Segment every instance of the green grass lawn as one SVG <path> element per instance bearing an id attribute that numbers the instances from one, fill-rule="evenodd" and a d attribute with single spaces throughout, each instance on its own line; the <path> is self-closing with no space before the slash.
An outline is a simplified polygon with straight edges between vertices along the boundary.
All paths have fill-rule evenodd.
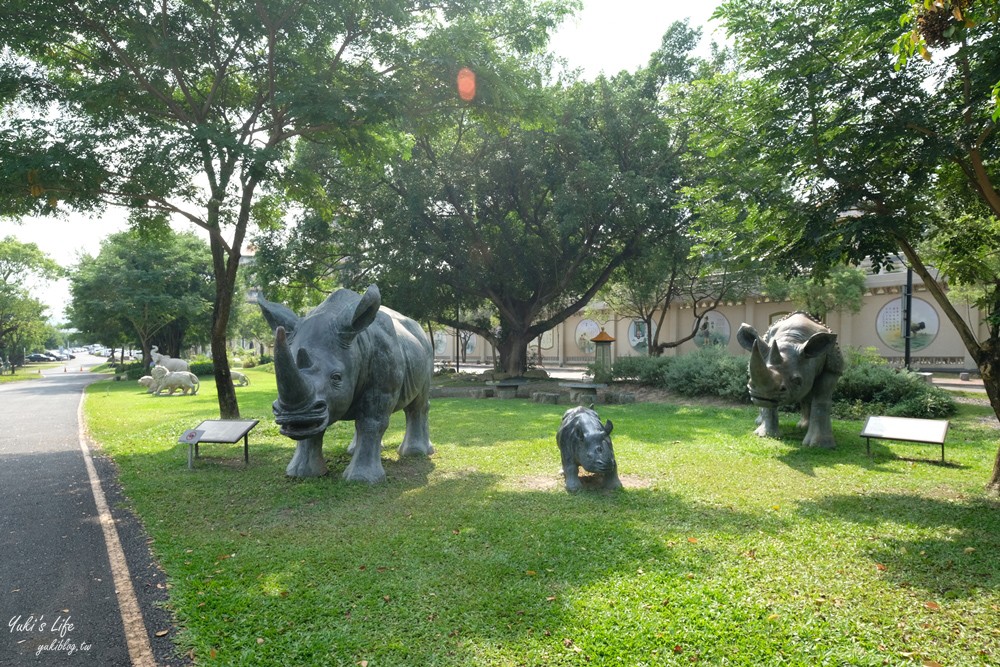
<path id="1" fill-rule="evenodd" d="M 1000 665 L 1000 503 L 983 496 L 1000 433 L 982 419 L 989 409 L 966 405 L 952 423 L 946 450 L 948 466 L 934 463 L 941 453 L 935 446 L 873 443 L 874 461 L 866 457 L 860 422 L 835 422 L 838 450 L 803 450 L 791 415 L 784 416 L 781 441 L 753 436 L 753 409 L 647 404 L 604 407 L 600 414 L 615 421 L 614 444 L 625 489 L 617 493 L 568 495 L 562 487 L 555 436 L 564 407 L 517 400 L 438 399 L 431 407 L 432 459 L 400 461 L 395 454 L 403 430 L 402 414 L 394 416 L 383 455 L 389 482 L 372 488 L 342 481 L 351 424 L 338 424 L 326 433 L 330 477 L 292 481 L 283 474 L 295 444 L 279 434 L 270 413 L 275 377 L 250 369 L 251 386 L 237 389 L 243 417 L 263 420 L 250 437 L 250 465 L 242 462 L 242 445 L 205 444 L 195 470 L 189 472 L 180 432 L 218 414 L 213 382 L 205 379 L 198 397 L 150 397 L 133 382 L 102 382 L 91 386 L 84 406 L 92 435 L 120 466 L 122 484 L 153 539 L 153 548 L 168 576 L 180 650 L 193 652 L 199 664 L 254 665 L 690 665 Z"/>
<path id="2" fill-rule="evenodd" d="M 0 384 L 23 381 L 42 379 L 41 371 L 51 369 L 60 366 L 62 362 L 54 362 L 52 363 L 32 363 L 27 366 L 22 366 L 15 368 L 13 375 L 8 372 L 0 374 Z"/>

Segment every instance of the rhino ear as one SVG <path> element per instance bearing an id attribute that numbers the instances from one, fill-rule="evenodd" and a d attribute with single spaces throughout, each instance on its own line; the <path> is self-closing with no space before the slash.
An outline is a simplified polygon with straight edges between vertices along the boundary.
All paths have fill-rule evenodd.
<path id="1" fill-rule="evenodd" d="M 836 344 L 837 338 L 837 334 L 833 333 L 816 333 L 804 344 L 802 354 L 807 358 L 811 358 L 819 356 L 825 353 Z"/>
<path id="2" fill-rule="evenodd" d="M 257 302 L 265 319 L 273 331 L 280 326 L 285 328 L 289 332 L 293 331 L 301 320 L 292 310 L 281 304 L 270 302 L 258 295 Z"/>
<path id="3" fill-rule="evenodd" d="M 613 429 L 613 424 L 612 422 L 609 418 L 604 425 L 604 430 L 607 435 L 610 435 Z"/>
<path id="4" fill-rule="evenodd" d="M 748 351 L 752 351 L 756 341 L 760 341 L 764 348 L 763 342 L 755 328 L 748 324 L 742 323 L 737 332 L 737 340 L 741 347 Z"/>
<path id="5" fill-rule="evenodd" d="M 372 284 L 366 290 L 350 318 L 350 322 L 343 325 L 340 329 L 339 334 L 342 342 L 345 346 L 350 344 L 357 335 L 373 323 L 381 306 L 380 291 L 376 285 Z"/>

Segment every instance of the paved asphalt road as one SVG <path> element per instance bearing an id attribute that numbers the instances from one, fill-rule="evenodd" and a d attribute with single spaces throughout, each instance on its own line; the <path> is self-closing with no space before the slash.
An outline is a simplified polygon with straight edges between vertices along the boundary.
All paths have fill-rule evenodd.
<path id="1" fill-rule="evenodd" d="M 182 664 L 183 660 L 176 657 L 171 640 L 174 630 L 168 613 L 161 604 L 166 600 L 165 579 L 151 559 L 147 539 L 138 521 L 123 506 L 112 462 L 97 454 L 91 456 L 86 440 L 82 446 L 77 415 L 84 386 L 101 377 L 80 370 L 81 363 L 74 360 L 49 372 L 43 379 L 0 385 L 0 622 L 0 666 L 45 665 L 79 665 L 112 666 Z"/>

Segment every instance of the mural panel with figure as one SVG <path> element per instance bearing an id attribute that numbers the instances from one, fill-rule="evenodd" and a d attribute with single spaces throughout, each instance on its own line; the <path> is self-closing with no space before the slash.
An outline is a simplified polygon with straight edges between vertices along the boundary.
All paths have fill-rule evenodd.
<path id="1" fill-rule="evenodd" d="M 727 346 L 730 340 L 731 334 L 731 328 L 728 319 L 722 314 L 717 311 L 709 311 L 702 320 L 694 340 L 695 344 L 699 347 L 704 347 L 710 345 L 714 345 Z"/>
<path id="2" fill-rule="evenodd" d="M 912 311 L 910 319 L 910 347 L 911 351 L 921 350 L 931 344 L 938 334 L 940 322 L 938 314 L 932 305 L 923 299 L 913 297 L 912 302 Z M 880 340 L 887 346 L 896 351 L 905 351 L 905 338 L 903 334 L 903 299 L 894 299 L 881 308 L 876 320 L 876 330 Z"/>

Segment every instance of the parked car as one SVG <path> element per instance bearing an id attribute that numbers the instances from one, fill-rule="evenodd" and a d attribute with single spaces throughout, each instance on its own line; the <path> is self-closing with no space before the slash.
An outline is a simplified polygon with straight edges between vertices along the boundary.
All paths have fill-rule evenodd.
<path id="1" fill-rule="evenodd" d="M 59 361 L 46 353 L 33 353 L 26 356 L 26 360 L 30 362 L 46 362 Z"/>

